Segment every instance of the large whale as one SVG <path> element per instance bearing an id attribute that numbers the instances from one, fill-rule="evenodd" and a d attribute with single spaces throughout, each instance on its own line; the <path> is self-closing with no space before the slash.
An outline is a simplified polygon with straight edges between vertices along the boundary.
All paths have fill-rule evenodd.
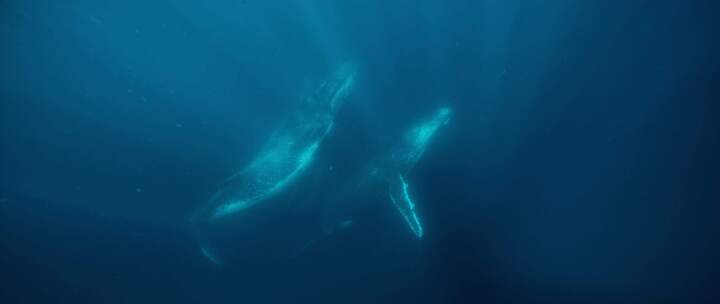
<path id="1" fill-rule="evenodd" d="M 345 63 L 335 70 L 331 77 L 319 85 L 316 90 L 304 98 L 297 112 L 283 125 L 274 132 L 256 157 L 242 170 L 228 178 L 206 204 L 191 217 L 191 221 L 195 228 L 203 255 L 218 265 L 221 261 L 206 239 L 202 236 L 204 228 L 221 220 L 243 212 L 252 207 L 267 201 L 285 190 L 291 183 L 295 182 L 312 163 L 318 149 L 333 127 L 335 115 L 348 98 L 354 86 L 357 69 L 354 63 Z"/>

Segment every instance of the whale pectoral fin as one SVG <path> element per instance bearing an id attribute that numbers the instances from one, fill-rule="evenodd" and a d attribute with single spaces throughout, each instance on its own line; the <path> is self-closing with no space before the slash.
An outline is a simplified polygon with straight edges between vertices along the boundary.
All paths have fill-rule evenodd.
<path id="1" fill-rule="evenodd" d="M 389 187 L 389 198 L 401 215 L 411 230 L 417 238 L 422 238 L 423 234 L 423 230 L 422 225 L 416 211 L 414 202 L 410 196 L 408 190 L 409 186 L 401 174 L 398 174 L 396 178 L 391 179 Z"/>
<path id="2" fill-rule="evenodd" d="M 204 257 L 208 259 L 211 262 L 216 265 L 222 265 L 222 262 L 214 251 L 210 248 L 208 244 L 204 243 L 201 243 L 200 246 L 201 251 Z"/>
<path id="3" fill-rule="evenodd" d="M 348 229 L 355 224 L 352 219 L 346 219 L 336 224 L 333 228 L 323 231 L 321 235 L 304 243 L 300 246 L 294 250 L 290 257 L 298 257 L 305 253 L 308 250 L 313 247 L 318 243 L 330 237 L 339 231 Z"/>
<path id="4" fill-rule="evenodd" d="M 215 251 L 210 245 L 207 239 L 200 233 L 196 231 L 195 236 L 198 242 L 199 247 L 203 256 L 215 265 L 220 266 L 224 263 L 222 261 L 219 257 Z"/>

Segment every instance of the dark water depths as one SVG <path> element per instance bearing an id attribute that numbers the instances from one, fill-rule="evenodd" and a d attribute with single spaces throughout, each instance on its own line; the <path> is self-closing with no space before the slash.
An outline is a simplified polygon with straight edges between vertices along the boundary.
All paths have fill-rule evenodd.
<path id="1" fill-rule="evenodd" d="M 719 186 L 718 138 L 718 36 L 715 5 L 710 1 L 381 1 L 377 0 L 97 1 L 0 1 L 0 280 L 0 303 L 618 303 L 717 303 Z M 350 59 L 360 66 L 356 85 L 308 172 L 280 198 L 307 217 L 317 213 L 310 206 L 338 188 L 337 181 L 351 178 L 372 156 L 387 150 L 410 125 L 444 105 L 453 108 L 452 121 L 438 133 L 409 177 L 425 233 L 422 239 L 414 238 L 391 205 L 379 205 L 351 226 L 290 259 L 251 259 L 220 266 L 208 262 L 199 250 L 189 220 L 226 178 L 251 162 L 273 131 L 337 65 Z M 300 225 L 283 208 L 266 205 L 263 213 L 285 212 L 286 222 L 243 232 L 244 239 L 267 240 Z"/>

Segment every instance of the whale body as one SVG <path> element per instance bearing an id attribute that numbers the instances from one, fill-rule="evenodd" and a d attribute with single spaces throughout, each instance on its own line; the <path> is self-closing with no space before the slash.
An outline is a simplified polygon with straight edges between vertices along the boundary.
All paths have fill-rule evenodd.
<path id="1" fill-rule="evenodd" d="M 435 111 L 432 116 L 413 125 L 386 154 L 372 162 L 358 175 L 345 185 L 328 205 L 325 231 L 334 231 L 334 227 L 344 221 L 350 220 L 370 201 L 386 201 L 394 206 L 414 235 L 418 238 L 422 238 L 424 234 L 422 222 L 416 208 L 416 204 L 411 194 L 411 187 L 408 180 L 408 176 L 419 161 L 440 128 L 446 125 L 450 120 L 451 112 L 450 108 L 443 107 Z"/>
<path id="2" fill-rule="evenodd" d="M 430 119 L 422 122 L 412 128 L 405 136 L 403 140 L 395 150 L 390 154 L 389 159 L 384 163 L 389 164 L 390 168 L 384 168 L 388 175 L 384 177 L 388 185 L 388 195 L 389 199 L 400 213 L 411 230 L 418 238 L 422 238 L 424 233 L 420 219 L 416 211 L 415 204 L 409 193 L 409 185 L 405 178 L 421 157 L 439 128 L 447 124 L 450 118 L 451 110 L 448 108 L 442 107 Z"/>
<path id="3" fill-rule="evenodd" d="M 197 212 L 190 218 L 195 227 L 203 254 L 213 263 L 220 264 L 220 259 L 205 239 L 201 236 L 203 228 L 221 220 L 240 213 L 252 207 L 267 201 L 283 191 L 303 174 L 312 162 L 320 145 L 333 128 L 335 115 L 348 98 L 354 86 L 357 69 L 354 63 L 345 63 L 338 68 L 330 78 L 320 84 L 316 90 L 303 99 L 299 109 L 286 123 L 275 131 L 255 158 L 244 169 L 228 178 L 202 209 Z"/>

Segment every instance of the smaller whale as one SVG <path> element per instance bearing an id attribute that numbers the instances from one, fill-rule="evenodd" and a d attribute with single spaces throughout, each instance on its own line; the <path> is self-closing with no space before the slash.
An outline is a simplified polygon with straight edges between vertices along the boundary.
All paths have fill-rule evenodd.
<path id="1" fill-rule="evenodd" d="M 425 152 L 429 144 L 439 128 L 447 124 L 450 119 L 451 109 L 443 107 L 438 110 L 430 119 L 422 122 L 411 129 L 405 136 L 402 142 L 397 146 L 384 163 L 388 166 L 379 171 L 385 172 L 382 178 L 388 184 L 388 198 L 399 212 L 411 230 L 417 238 L 422 238 L 424 231 L 419 217 L 416 211 L 415 204 L 409 193 L 409 185 L 405 178 Z"/>
<path id="2" fill-rule="evenodd" d="M 403 135 L 401 140 L 384 156 L 368 165 L 361 175 L 347 183 L 326 210 L 327 217 L 325 225 L 327 231 L 332 231 L 336 225 L 353 218 L 353 214 L 357 212 L 367 201 L 386 200 L 397 210 L 413 234 L 418 238 L 422 238 L 424 234 L 422 222 L 416 208 L 416 204 L 411 194 L 411 187 L 408 181 L 407 177 L 425 152 L 428 146 L 440 128 L 446 125 L 450 120 L 451 112 L 450 108 L 444 107 L 439 109 L 429 118 L 418 123 Z"/>

